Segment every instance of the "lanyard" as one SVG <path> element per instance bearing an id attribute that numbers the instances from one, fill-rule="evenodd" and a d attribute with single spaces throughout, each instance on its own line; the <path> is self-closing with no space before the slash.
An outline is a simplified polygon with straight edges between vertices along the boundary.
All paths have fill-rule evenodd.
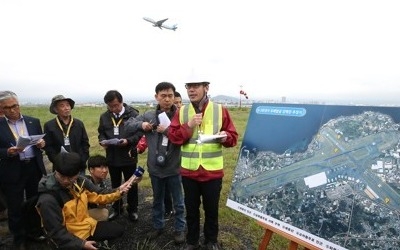
<path id="1" fill-rule="evenodd" d="M 74 120 L 72 116 L 71 119 L 71 120 L 68 126 L 66 134 L 61 124 L 59 119 L 58 118 L 57 116 L 56 119 L 56 120 L 59 127 L 63 133 L 64 137 L 64 138 L 68 138 L 69 136 L 70 131 L 72 124 Z"/>
<path id="2" fill-rule="evenodd" d="M 20 125 L 20 128 L 18 132 L 18 126 L 17 121 L 15 124 L 8 122 L 8 125 L 12 133 L 15 140 L 17 140 L 20 135 L 24 135 L 24 130 L 23 121 Z"/>
<path id="3" fill-rule="evenodd" d="M 112 115 L 111 117 L 114 127 L 119 127 L 119 126 L 121 123 L 123 119 L 121 117 L 117 124 L 115 121 L 115 119 Z"/>

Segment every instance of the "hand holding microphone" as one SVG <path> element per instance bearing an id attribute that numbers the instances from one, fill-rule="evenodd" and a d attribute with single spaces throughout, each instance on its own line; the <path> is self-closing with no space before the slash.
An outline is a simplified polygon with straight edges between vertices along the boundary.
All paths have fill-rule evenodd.
<path id="1" fill-rule="evenodd" d="M 131 178 L 126 182 L 130 184 L 129 185 L 130 187 L 133 183 L 137 183 L 140 182 L 145 171 L 141 166 L 138 166 L 135 171 Z"/>
<path id="2" fill-rule="evenodd" d="M 196 113 L 188 123 L 188 126 L 191 128 L 193 128 L 200 125 L 202 122 L 202 113 L 197 113 L 197 115 Z"/>

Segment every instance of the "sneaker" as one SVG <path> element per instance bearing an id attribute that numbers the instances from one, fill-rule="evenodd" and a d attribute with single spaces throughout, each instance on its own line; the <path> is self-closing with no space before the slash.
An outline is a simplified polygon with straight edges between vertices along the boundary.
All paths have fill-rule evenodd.
<path id="1" fill-rule="evenodd" d="M 183 249 L 186 250 L 194 250 L 199 249 L 199 244 L 191 245 L 193 244 L 187 244 L 185 248 Z"/>
<path id="2" fill-rule="evenodd" d="M 205 249 L 210 250 L 220 250 L 222 249 L 220 245 L 219 244 L 215 242 L 216 243 L 208 242 L 205 247 Z"/>
<path id="3" fill-rule="evenodd" d="M 179 231 L 175 231 L 174 234 L 174 240 L 176 244 L 180 244 L 184 242 L 185 240 L 185 235 L 183 231 L 177 232 Z"/>
<path id="4" fill-rule="evenodd" d="M 156 238 L 161 235 L 164 231 L 163 229 L 155 229 L 147 233 L 147 239 L 151 240 Z"/>

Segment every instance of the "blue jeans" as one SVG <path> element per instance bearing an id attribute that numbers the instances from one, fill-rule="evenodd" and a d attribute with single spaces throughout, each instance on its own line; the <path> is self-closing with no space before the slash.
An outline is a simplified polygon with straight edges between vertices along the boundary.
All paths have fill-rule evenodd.
<path id="1" fill-rule="evenodd" d="M 165 226 L 165 222 L 164 218 L 165 210 L 164 202 L 165 192 L 167 186 L 172 196 L 173 203 L 173 207 L 175 211 L 174 220 L 174 227 L 175 231 L 180 232 L 184 232 L 186 223 L 184 216 L 184 204 L 182 187 L 181 180 L 181 175 L 176 175 L 162 178 L 152 175 L 150 175 L 153 193 L 153 204 L 152 211 L 153 227 L 156 229 L 163 229 Z"/>

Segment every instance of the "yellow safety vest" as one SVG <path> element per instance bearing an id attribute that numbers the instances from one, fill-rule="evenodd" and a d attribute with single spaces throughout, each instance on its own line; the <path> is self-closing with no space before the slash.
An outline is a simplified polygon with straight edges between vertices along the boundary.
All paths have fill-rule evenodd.
<path id="1" fill-rule="evenodd" d="M 210 101 L 203 115 L 203 122 L 197 129 L 195 128 L 192 136 L 188 143 L 181 146 L 181 164 L 183 168 L 194 171 L 198 169 L 200 165 L 207 170 L 214 171 L 223 169 L 222 145 L 218 142 L 214 141 L 205 142 L 198 144 L 196 140 L 197 140 L 200 132 L 205 135 L 212 135 L 218 133 L 222 126 L 222 108 L 221 104 L 216 104 Z M 180 108 L 180 123 L 183 124 L 188 122 L 189 118 L 192 118 L 196 113 L 192 105 L 185 105 Z"/>

